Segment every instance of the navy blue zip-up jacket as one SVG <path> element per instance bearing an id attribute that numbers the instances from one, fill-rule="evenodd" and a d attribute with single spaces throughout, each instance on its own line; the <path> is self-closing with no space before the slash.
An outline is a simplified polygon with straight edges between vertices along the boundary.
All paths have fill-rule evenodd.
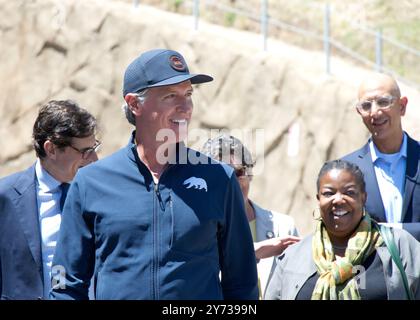
<path id="1" fill-rule="evenodd" d="M 157 185 L 153 180 L 150 172 L 138 157 L 136 147 L 132 138 L 128 146 L 110 156 L 79 170 L 69 191 L 64 209 L 59 237 L 53 263 L 57 270 L 64 270 L 66 280 L 64 289 L 62 280 L 51 292 L 52 299 L 88 299 L 88 287 L 94 275 L 96 299 L 186 299 L 190 300 L 207 299 L 211 300 L 226 299 L 258 299 L 256 262 L 251 235 L 245 212 L 241 190 L 231 167 L 223 164 L 193 164 L 186 154 L 199 156 L 201 160 L 208 158 L 179 144 L 178 156 L 189 159 L 183 165 L 181 161 L 166 168 Z"/>

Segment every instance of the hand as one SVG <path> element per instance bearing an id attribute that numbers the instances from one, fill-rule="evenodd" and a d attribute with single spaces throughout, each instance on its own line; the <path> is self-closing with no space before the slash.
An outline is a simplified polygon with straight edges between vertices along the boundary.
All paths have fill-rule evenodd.
<path id="1" fill-rule="evenodd" d="M 285 237 L 281 237 L 273 238 L 254 243 L 254 247 L 256 258 L 259 259 L 267 258 L 279 255 L 289 246 L 301 240 L 301 237 L 291 236 L 287 236 Z"/>

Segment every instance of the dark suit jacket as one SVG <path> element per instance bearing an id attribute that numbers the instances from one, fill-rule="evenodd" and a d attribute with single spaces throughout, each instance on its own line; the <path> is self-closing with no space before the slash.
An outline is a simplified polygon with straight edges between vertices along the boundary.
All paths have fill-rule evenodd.
<path id="1" fill-rule="evenodd" d="M 419 241 L 420 231 L 420 225 L 416 224 L 420 222 L 420 143 L 407 135 L 407 162 L 405 180 L 405 188 L 403 201 L 402 222 L 408 224 L 403 227 L 412 233 Z M 362 170 L 365 179 L 367 196 L 366 209 L 374 219 L 380 222 L 386 222 L 385 210 L 383 205 L 381 196 L 372 161 L 369 145 L 367 142 L 362 148 L 342 158 L 356 164 Z M 416 223 L 415 225 L 411 223 Z"/>
<path id="2" fill-rule="evenodd" d="M 0 289 L 1 299 L 39 299 L 43 297 L 43 281 L 41 247 L 41 240 L 37 204 L 35 177 L 35 165 L 26 170 L 12 175 L 11 175 L 0 180 Z"/>

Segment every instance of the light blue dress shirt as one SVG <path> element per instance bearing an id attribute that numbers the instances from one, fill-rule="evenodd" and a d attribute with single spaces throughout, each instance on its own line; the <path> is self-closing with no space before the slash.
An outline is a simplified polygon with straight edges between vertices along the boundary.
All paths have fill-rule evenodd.
<path id="1" fill-rule="evenodd" d="M 385 211 L 387 222 L 392 223 L 401 223 L 405 183 L 405 177 L 407 157 L 407 137 L 404 132 L 403 142 L 398 153 L 390 154 L 386 154 L 382 153 L 377 149 L 372 140 L 370 140 L 369 145 L 375 172 L 381 196 Z"/>
<path id="2" fill-rule="evenodd" d="M 51 267 L 61 222 L 60 201 L 61 195 L 60 182 L 55 179 L 44 169 L 42 167 L 39 159 L 38 159 L 35 166 L 36 176 L 37 177 L 36 181 L 37 199 L 41 237 L 42 260 L 43 268 L 44 290 L 44 298 L 48 299 L 51 286 Z"/>

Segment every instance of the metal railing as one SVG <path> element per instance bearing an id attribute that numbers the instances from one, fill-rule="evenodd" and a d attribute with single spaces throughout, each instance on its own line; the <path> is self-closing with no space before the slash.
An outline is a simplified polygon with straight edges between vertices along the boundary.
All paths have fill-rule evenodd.
<path id="1" fill-rule="evenodd" d="M 280 20 L 269 15 L 268 0 L 260 0 L 260 14 L 257 14 L 255 8 L 237 8 L 227 5 L 222 4 L 218 1 L 210 0 L 186 0 L 180 2 L 184 6 L 189 7 L 194 20 L 194 29 L 198 31 L 200 16 L 200 8 L 204 11 L 203 9 L 211 8 L 226 13 L 247 18 L 259 24 L 262 38 L 262 50 L 268 50 L 268 42 L 270 35 L 270 27 L 289 32 L 317 42 L 322 46 L 325 56 L 325 72 L 331 75 L 331 58 L 334 51 L 343 56 L 349 57 L 357 62 L 374 69 L 377 71 L 385 71 L 392 74 L 400 80 L 419 89 L 420 87 L 420 79 L 411 79 L 384 62 L 384 46 L 391 46 L 392 50 L 399 49 L 414 57 L 416 64 L 420 66 L 420 51 L 387 36 L 383 35 L 381 30 L 374 30 L 365 26 L 358 24 L 334 11 L 328 3 L 322 6 L 315 5 L 315 10 L 323 10 L 322 17 L 323 15 L 322 31 L 313 31 L 303 27 Z M 332 36 L 333 28 L 331 22 L 332 16 L 336 17 L 339 16 L 340 20 L 348 23 L 350 27 L 354 29 L 356 34 L 373 38 L 370 45 L 374 47 L 373 57 L 368 57 L 363 53 L 346 45 Z M 142 2 L 139 0 L 133 0 L 133 4 L 136 8 Z"/>

